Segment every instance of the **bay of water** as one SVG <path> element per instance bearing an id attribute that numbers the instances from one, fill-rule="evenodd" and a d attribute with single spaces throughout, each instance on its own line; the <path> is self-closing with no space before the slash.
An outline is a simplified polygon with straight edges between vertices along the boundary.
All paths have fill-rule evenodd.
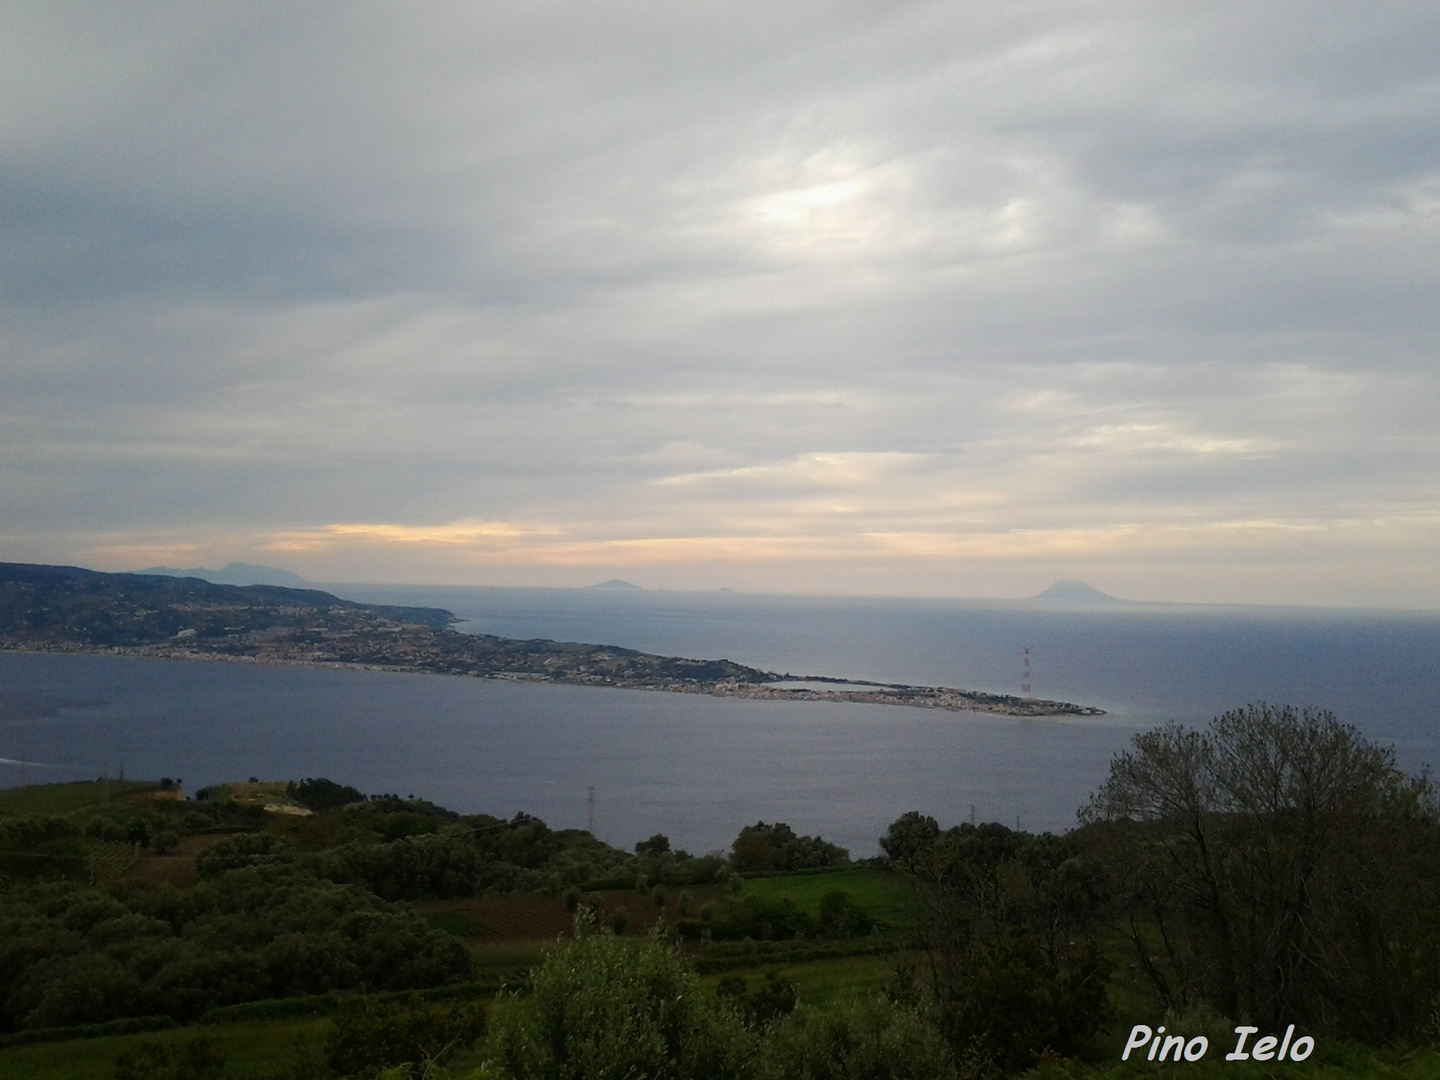
<path id="1" fill-rule="evenodd" d="M 1200 724 L 1229 707 L 1261 700 L 1330 709 L 1374 740 L 1393 745 L 1404 768 L 1440 761 L 1440 615 L 1165 606 L 1061 610 L 1024 604 L 615 591 L 331 586 L 337 594 L 361 600 L 445 606 L 465 620 L 460 628 L 515 637 L 598 642 L 681 656 L 730 659 L 778 672 L 1019 692 L 1022 647 L 1031 648 L 1034 694 L 1105 707 L 1109 715 L 1087 720 L 1039 721 L 851 703 L 759 702 L 653 692 L 525 684 L 429 675 L 109 657 L 0 653 L 0 759 L 26 759 L 29 781 L 113 775 L 182 777 L 188 789 L 223 780 L 324 775 L 371 792 L 414 794 L 463 811 L 534 813 L 559 828 L 585 826 L 587 788 L 595 789 L 596 833 L 622 847 L 658 831 L 693 851 L 723 848 L 747 822 L 779 820 L 870 855 L 886 825 L 905 810 L 919 809 L 949 824 L 976 816 L 1034 829 L 1064 829 L 1134 732 L 1171 719 Z M 20 782 L 19 765 L 0 762 L 0 785 Z"/>

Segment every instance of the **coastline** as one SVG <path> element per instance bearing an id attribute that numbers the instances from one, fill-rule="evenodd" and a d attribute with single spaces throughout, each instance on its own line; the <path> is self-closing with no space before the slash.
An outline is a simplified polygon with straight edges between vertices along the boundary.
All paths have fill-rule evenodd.
<path id="1" fill-rule="evenodd" d="M 439 667 L 427 662 L 378 663 L 369 661 L 217 651 L 165 644 L 130 646 L 105 646 L 68 642 L 31 643 L 0 641 L 0 650 L 44 654 L 97 655 L 176 660 L 209 663 L 237 663 L 270 666 L 456 676 L 514 682 L 526 682 L 692 694 L 765 701 L 838 702 L 982 713 L 1034 719 L 1105 716 L 1104 709 L 1067 702 L 993 694 L 956 688 L 877 683 L 824 676 L 801 676 L 764 673 L 775 681 L 816 681 L 831 686 L 852 685 L 860 689 L 804 689 L 738 679 L 654 678 L 608 675 L 587 670 L 527 671 L 490 671 L 473 668 Z"/>

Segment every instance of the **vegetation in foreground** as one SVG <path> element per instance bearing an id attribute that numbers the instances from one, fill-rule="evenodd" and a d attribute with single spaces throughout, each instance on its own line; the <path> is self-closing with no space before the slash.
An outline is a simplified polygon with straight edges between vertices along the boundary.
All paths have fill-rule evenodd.
<path id="1" fill-rule="evenodd" d="M 995 824 L 945 827 L 919 813 L 903 814 L 886 832 L 878 865 L 855 866 L 834 846 L 764 821 L 743 829 L 727 857 L 690 857 L 656 835 L 628 855 L 530 819 L 463 818 L 415 799 L 369 798 L 327 781 L 237 785 L 192 803 L 153 797 L 166 787 L 129 788 L 96 805 L 74 791 L 0 797 L 8 874 L 0 905 L 0 968 L 9 1041 L 48 1037 L 36 1026 L 162 1013 L 155 1023 L 206 1025 L 0 1049 L 5 1075 L 36 1076 L 68 1059 L 76 1076 L 153 1077 L 786 1077 L 1121 1078 L 1152 1076 L 1422 1077 L 1440 1074 L 1440 816 L 1429 780 L 1399 772 L 1390 756 L 1329 716 L 1256 706 L 1228 713 L 1200 732 L 1173 725 L 1138 736 L 1066 836 L 1030 836 Z M 574 923 L 575 935 L 540 951 L 485 927 L 486 904 L 551 905 Z M 1207 1041 L 1201 1061 L 1119 1060 L 1136 1023 Z M 1240 1024 L 1310 1039 L 1304 1060 L 1225 1062 Z M 147 879 L 146 863 L 188 859 L 193 881 Z M 92 854 L 128 845 L 132 865 L 107 879 Z M 248 1023 L 267 1051 L 233 1038 Z M 58 814 L 16 813 L 42 803 Z"/>

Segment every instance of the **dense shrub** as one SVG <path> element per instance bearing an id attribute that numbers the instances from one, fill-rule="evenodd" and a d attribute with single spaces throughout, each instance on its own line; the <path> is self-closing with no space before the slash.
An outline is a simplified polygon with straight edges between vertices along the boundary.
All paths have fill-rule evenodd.
<path id="1" fill-rule="evenodd" d="M 755 1063 L 755 1080 L 956 1080 L 985 1073 L 978 1061 L 966 1060 L 969 1067 L 962 1075 L 953 1067 L 948 1047 L 936 1029 L 918 1011 L 881 999 L 860 999 L 822 1012 L 803 1007 L 776 1022 L 767 1032 Z"/>
<path id="2" fill-rule="evenodd" d="M 762 1027 L 794 1011 L 798 1003 L 798 990 L 793 982 L 772 971 L 767 973 L 757 988 L 752 991 L 743 977 L 736 975 L 725 975 L 718 982 L 717 995 L 728 1002 L 750 1027 Z"/>
<path id="3" fill-rule="evenodd" d="M 677 951 L 653 936 L 630 942 L 597 931 L 584 913 L 577 915 L 577 939 L 550 951 L 531 976 L 532 1001 L 513 1001 L 500 1011 L 487 1050 L 502 1075 L 517 1080 L 592 1080 L 623 1076 L 646 1077 L 650 1080 L 726 1080 L 747 1075 L 754 1042 L 737 1015 L 704 989 Z"/>

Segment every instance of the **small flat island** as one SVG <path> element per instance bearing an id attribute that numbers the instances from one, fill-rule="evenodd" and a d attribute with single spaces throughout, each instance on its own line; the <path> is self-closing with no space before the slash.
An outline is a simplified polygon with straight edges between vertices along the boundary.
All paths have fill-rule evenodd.
<path id="1" fill-rule="evenodd" d="M 233 587 L 197 579 L 140 574 L 110 574 L 73 567 L 0 563 L 0 648 L 8 650 L 97 653 L 205 660 L 347 666 L 511 680 L 604 686 L 773 700 L 846 701 L 1033 717 L 1098 716 L 1102 709 L 1068 703 L 950 688 L 877 683 L 765 671 L 728 660 L 704 660 L 656 655 L 619 647 L 544 640 L 520 640 L 454 631 L 455 615 L 443 609 L 356 603 L 319 590 L 263 585 Z"/>

